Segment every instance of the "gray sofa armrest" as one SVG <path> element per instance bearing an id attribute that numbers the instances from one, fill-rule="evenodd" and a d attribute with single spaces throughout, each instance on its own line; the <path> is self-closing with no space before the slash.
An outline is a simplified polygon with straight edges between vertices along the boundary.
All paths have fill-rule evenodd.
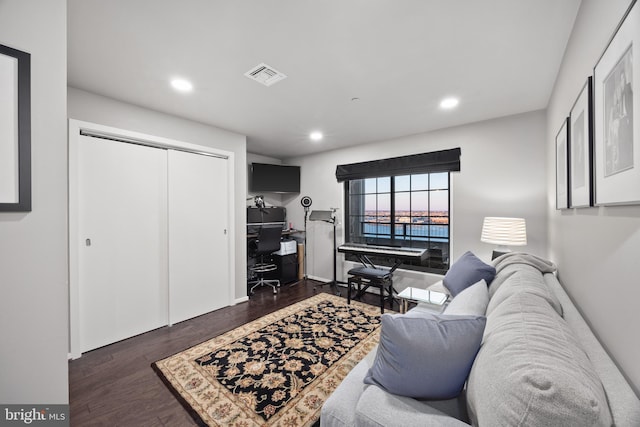
<path id="1" fill-rule="evenodd" d="M 391 394 L 374 385 L 366 386 L 357 404 L 355 416 L 355 427 L 399 427 L 422 426 L 453 427 L 467 426 L 469 425 L 433 407 L 426 402 Z"/>
<path id="2" fill-rule="evenodd" d="M 611 358 L 600 343 L 554 274 L 547 273 L 543 276 L 545 281 L 555 294 L 563 307 L 563 317 L 580 341 L 595 370 L 599 377 L 605 390 L 615 425 L 619 427 L 640 426 L 640 401 L 631 388 Z"/>

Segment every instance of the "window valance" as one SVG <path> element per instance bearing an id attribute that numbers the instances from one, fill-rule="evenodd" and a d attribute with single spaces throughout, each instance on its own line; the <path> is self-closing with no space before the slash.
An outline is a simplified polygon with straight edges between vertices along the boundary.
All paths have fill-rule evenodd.
<path id="1" fill-rule="evenodd" d="M 452 149 L 406 156 L 355 163 L 342 165 L 338 165 L 336 169 L 336 179 L 340 182 L 357 179 L 372 178 L 384 176 L 395 176 L 424 173 L 460 171 L 460 160 L 461 150 L 459 147 Z"/>

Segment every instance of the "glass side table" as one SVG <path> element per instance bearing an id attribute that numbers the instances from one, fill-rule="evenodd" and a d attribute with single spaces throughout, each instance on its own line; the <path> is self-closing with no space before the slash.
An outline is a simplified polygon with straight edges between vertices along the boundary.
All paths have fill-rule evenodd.
<path id="1" fill-rule="evenodd" d="M 436 291 L 431 291 L 427 289 L 408 287 L 398 294 L 397 296 L 400 300 L 400 309 L 401 313 L 406 313 L 409 302 L 420 303 L 425 303 L 433 308 L 434 313 L 441 313 L 448 301 L 448 295 L 444 293 Z"/>

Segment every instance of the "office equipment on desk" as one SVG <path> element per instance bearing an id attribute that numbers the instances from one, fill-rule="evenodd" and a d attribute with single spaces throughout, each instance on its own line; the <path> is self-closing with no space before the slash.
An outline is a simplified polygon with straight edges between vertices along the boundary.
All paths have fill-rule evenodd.
<path id="1" fill-rule="evenodd" d="M 289 229 L 284 229 L 280 231 L 283 238 L 288 238 L 296 234 L 301 234 L 305 233 L 301 230 Z M 247 227 L 247 232 L 246 236 L 248 240 L 251 240 L 257 238 L 260 227 L 257 227 L 253 229 L 249 229 L 249 227 Z"/>
<path id="2" fill-rule="evenodd" d="M 277 265 L 271 261 L 265 263 L 265 256 L 269 255 L 280 249 L 281 234 L 282 230 L 281 226 L 277 224 L 263 225 L 260 229 L 257 240 L 255 240 L 255 248 L 254 255 L 260 258 L 261 261 L 250 267 L 250 271 L 259 278 L 253 281 L 248 282 L 248 285 L 253 285 L 250 290 L 251 295 L 256 287 L 267 285 L 272 287 L 275 295 L 278 291 L 277 289 L 280 285 L 280 281 L 276 279 L 265 279 L 265 274 L 277 270 Z"/>
<path id="3" fill-rule="evenodd" d="M 286 214 L 286 209 L 283 207 L 278 207 L 274 206 L 272 207 L 247 207 L 247 233 L 251 234 L 253 233 L 257 233 L 263 225 L 279 225 L 283 231 L 287 229 Z"/>
<path id="4" fill-rule="evenodd" d="M 294 240 L 284 240 L 280 242 L 280 248 L 278 251 L 274 252 L 275 255 L 279 255 L 281 256 L 295 254 L 297 253 L 297 242 Z"/>

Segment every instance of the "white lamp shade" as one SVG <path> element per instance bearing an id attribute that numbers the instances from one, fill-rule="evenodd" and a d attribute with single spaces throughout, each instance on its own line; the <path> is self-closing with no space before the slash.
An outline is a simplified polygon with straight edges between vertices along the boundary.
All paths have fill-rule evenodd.
<path id="1" fill-rule="evenodd" d="M 484 219 L 481 237 L 481 241 L 492 244 L 510 246 L 521 246 L 527 244 L 525 219 L 521 218 L 491 217 L 485 217 Z"/>

